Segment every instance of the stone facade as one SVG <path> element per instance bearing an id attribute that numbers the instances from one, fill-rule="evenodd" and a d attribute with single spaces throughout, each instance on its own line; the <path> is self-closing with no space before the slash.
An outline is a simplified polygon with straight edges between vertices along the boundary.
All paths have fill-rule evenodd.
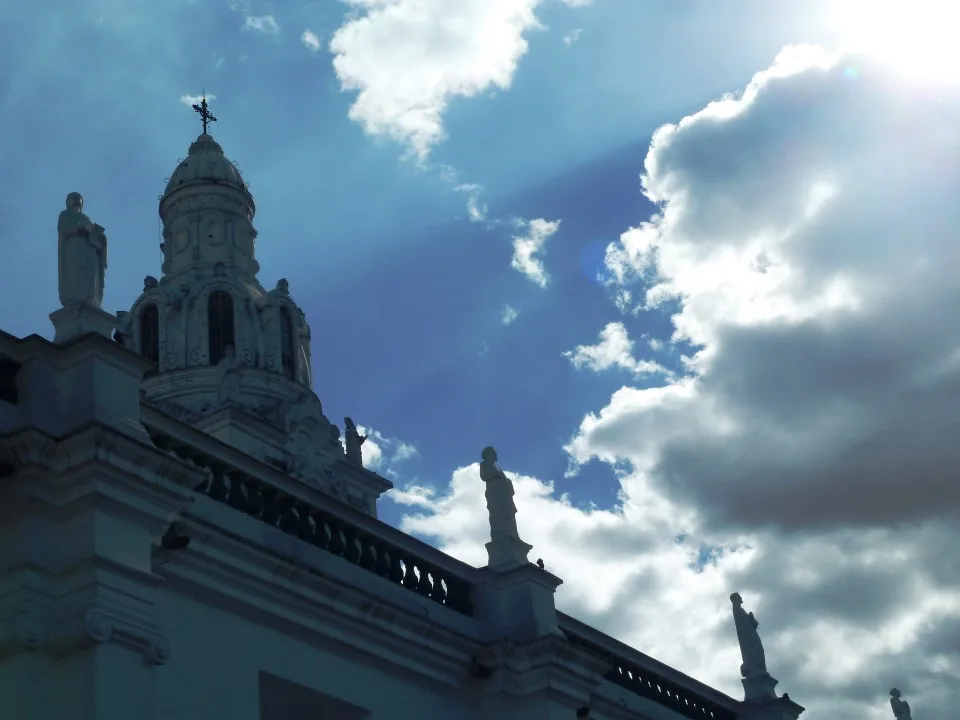
<path id="1" fill-rule="evenodd" d="M 164 226 L 164 261 L 160 279 L 149 277 L 131 310 L 107 321 L 83 305 L 63 308 L 56 341 L 0 335 L 0 702 L 17 720 L 202 720 L 361 720 L 568 720 L 585 717 L 609 720 L 795 719 L 803 709 L 783 696 L 746 704 L 723 695 L 557 611 L 553 597 L 562 580 L 523 559 L 476 569 L 464 564 L 376 519 L 376 499 L 392 485 L 344 454 L 337 429 L 324 415 L 310 376 L 309 327 L 283 281 L 267 292 L 256 279 L 254 205 L 245 183 L 210 135 L 203 134 L 174 173 L 159 206 Z"/>

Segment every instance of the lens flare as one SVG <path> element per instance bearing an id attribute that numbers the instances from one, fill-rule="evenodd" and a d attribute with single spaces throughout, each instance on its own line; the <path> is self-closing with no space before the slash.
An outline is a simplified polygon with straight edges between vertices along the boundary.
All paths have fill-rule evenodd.
<path id="1" fill-rule="evenodd" d="M 960 28 L 960 0 L 836 0 L 831 20 L 843 39 L 847 51 L 867 55 L 919 80 L 955 83 L 960 82 L 960 43 L 956 40 Z"/>

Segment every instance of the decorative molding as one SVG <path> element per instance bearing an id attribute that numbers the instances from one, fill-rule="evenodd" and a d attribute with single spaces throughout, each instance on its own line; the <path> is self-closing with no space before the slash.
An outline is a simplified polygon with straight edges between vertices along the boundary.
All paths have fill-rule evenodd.
<path id="1" fill-rule="evenodd" d="M 590 697 L 603 682 L 603 675 L 610 667 L 608 663 L 570 643 L 559 629 L 555 628 L 551 634 L 523 643 L 501 640 L 486 646 L 477 656 L 476 661 L 492 674 L 484 687 L 485 694 L 504 693 L 517 696 L 526 695 L 549 690 L 560 694 L 578 703 L 587 704 Z"/>
<path id="2" fill-rule="evenodd" d="M 126 616 L 118 610 L 112 610 L 95 604 L 77 611 L 58 623 L 58 630 L 50 635 L 50 654 L 59 658 L 101 644 L 112 643 L 141 655 L 147 664 L 153 666 L 166 664 L 170 656 L 169 644 L 153 625 L 142 620 Z"/>
<path id="3" fill-rule="evenodd" d="M 113 643 L 142 655 L 146 662 L 152 666 L 165 664 L 171 655 L 168 642 L 151 624 L 126 617 L 119 612 L 109 610 L 99 606 L 89 606 L 57 622 L 49 623 L 45 618 L 33 611 L 28 611 L 15 616 L 0 629 L 0 659 L 26 651 L 46 651 L 52 656 L 58 658 L 104 643 Z"/>
<path id="4" fill-rule="evenodd" d="M 28 610 L 14 616 L 4 623 L 0 623 L 0 660 L 19 653 L 38 649 L 48 640 L 49 630 L 47 623 L 35 610 Z"/>

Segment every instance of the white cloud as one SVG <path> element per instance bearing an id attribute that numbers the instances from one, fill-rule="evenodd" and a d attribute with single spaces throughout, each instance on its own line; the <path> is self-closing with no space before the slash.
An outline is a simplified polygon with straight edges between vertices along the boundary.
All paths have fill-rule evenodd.
<path id="1" fill-rule="evenodd" d="M 319 50 L 321 45 L 319 37 L 315 33 L 308 29 L 305 29 L 301 36 L 301 40 L 308 49 L 315 52 Z"/>
<path id="2" fill-rule="evenodd" d="M 368 427 L 357 425 L 358 433 L 367 438 L 362 445 L 363 462 L 364 467 L 392 478 L 396 478 L 398 471 L 397 466 L 417 456 L 418 452 L 415 446 L 397 438 L 385 436 L 377 430 Z M 345 448 L 345 438 L 342 438 L 342 442 Z"/>
<path id="3" fill-rule="evenodd" d="M 481 222 L 486 220 L 488 209 L 486 204 L 481 201 L 482 186 L 474 183 L 465 183 L 454 186 L 455 191 L 463 193 L 467 195 L 467 207 L 468 217 L 471 222 Z"/>
<path id="4" fill-rule="evenodd" d="M 513 254 L 511 266 L 542 287 L 546 286 L 548 279 L 542 260 L 536 256 L 543 252 L 543 247 L 546 241 L 557 232 L 560 226 L 560 221 L 548 221 L 544 219 L 534 219 L 526 223 L 526 234 L 513 237 Z"/>
<path id="5" fill-rule="evenodd" d="M 509 88 L 519 61 L 528 49 L 525 33 L 540 27 L 535 12 L 542 0 L 349 0 L 355 12 L 335 34 L 329 47 L 335 55 L 334 66 L 343 90 L 358 92 L 348 115 L 370 135 L 388 137 L 405 145 L 416 157 L 425 158 L 433 146 L 445 139 L 442 116 L 453 97 L 472 97 L 491 90 Z M 565 0 L 568 5 L 583 5 L 582 0 Z"/>
<path id="6" fill-rule="evenodd" d="M 203 95 L 197 96 L 185 94 L 179 98 L 179 102 L 184 105 L 191 107 L 195 104 L 200 104 L 204 97 Z M 209 93 L 207 93 L 205 97 L 208 102 L 216 99 L 216 95 Z"/>
<path id="7" fill-rule="evenodd" d="M 504 325 L 510 325 L 516 320 L 519 314 L 517 310 L 508 304 L 504 306 L 501 317 L 501 320 Z"/>
<path id="8" fill-rule="evenodd" d="M 960 546 L 960 497 L 957 399 L 960 395 L 959 277 L 960 193 L 960 89 L 909 84 L 860 58 L 835 59 L 810 49 L 793 49 L 745 89 L 655 133 L 646 162 L 644 190 L 661 215 L 624 233 L 606 256 L 617 287 L 633 291 L 643 307 L 662 307 L 672 313 L 674 348 L 690 347 L 682 373 L 661 387 L 622 387 L 599 411 L 586 415 L 566 449 L 576 463 L 597 459 L 616 466 L 621 501 L 613 511 L 577 507 L 545 481 L 516 476 L 520 532 L 564 583 L 557 593 L 560 607 L 695 677 L 741 698 L 737 644 L 727 596 L 738 589 L 759 620 L 770 671 L 813 720 L 890 717 L 887 689 L 900 686 L 919 718 L 946 720 L 960 703 L 960 572 L 953 549 Z M 445 492 L 411 488 L 399 497 L 412 508 L 403 525 L 467 561 L 481 564 L 488 533 L 476 465 L 457 469 Z M 630 365 L 634 347 L 616 328 L 581 353 L 583 367 Z"/>
<path id="9" fill-rule="evenodd" d="M 578 28 L 573 30 L 567 34 L 563 38 L 563 42 L 566 46 L 570 46 L 579 39 L 583 32 L 583 28 Z"/>
<path id="10" fill-rule="evenodd" d="M 619 322 L 611 322 L 601 331 L 599 341 L 596 345 L 588 346 L 580 345 L 573 351 L 568 351 L 564 353 L 578 369 L 585 368 L 598 372 L 617 367 L 629 371 L 638 376 L 644 376 L 655 374 L 672 375 L 665 368 L 655 361 L 647 360 L 637 360 L 633 355 L 634 341 L 630 340 L 625 326 Z"/>
<path id="11" fill-rule="evenodd" d="M 245 17 L 242 29 L 255 31 L 271 35 L 275 35 L 279 33 L 280 29 L 278 24 L 272 15 L 252 16 Z"/>

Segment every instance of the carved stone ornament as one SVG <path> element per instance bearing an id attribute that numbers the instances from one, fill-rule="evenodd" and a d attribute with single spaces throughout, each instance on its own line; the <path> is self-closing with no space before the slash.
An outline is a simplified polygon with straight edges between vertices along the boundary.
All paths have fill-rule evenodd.
<path id="1" fill-rule="evenodd" d="M 291 401 L 284 404 L 281 413 L 287 438 L 285 449 L 287 456 L 287 466 L 294 477 L 320 485 L 325 471 L 338 460 L 343 451 L 339 441 L 334 438 L 332 425 L 323 414 L 320 402 L 312 392 L 304 391 Z"/>

